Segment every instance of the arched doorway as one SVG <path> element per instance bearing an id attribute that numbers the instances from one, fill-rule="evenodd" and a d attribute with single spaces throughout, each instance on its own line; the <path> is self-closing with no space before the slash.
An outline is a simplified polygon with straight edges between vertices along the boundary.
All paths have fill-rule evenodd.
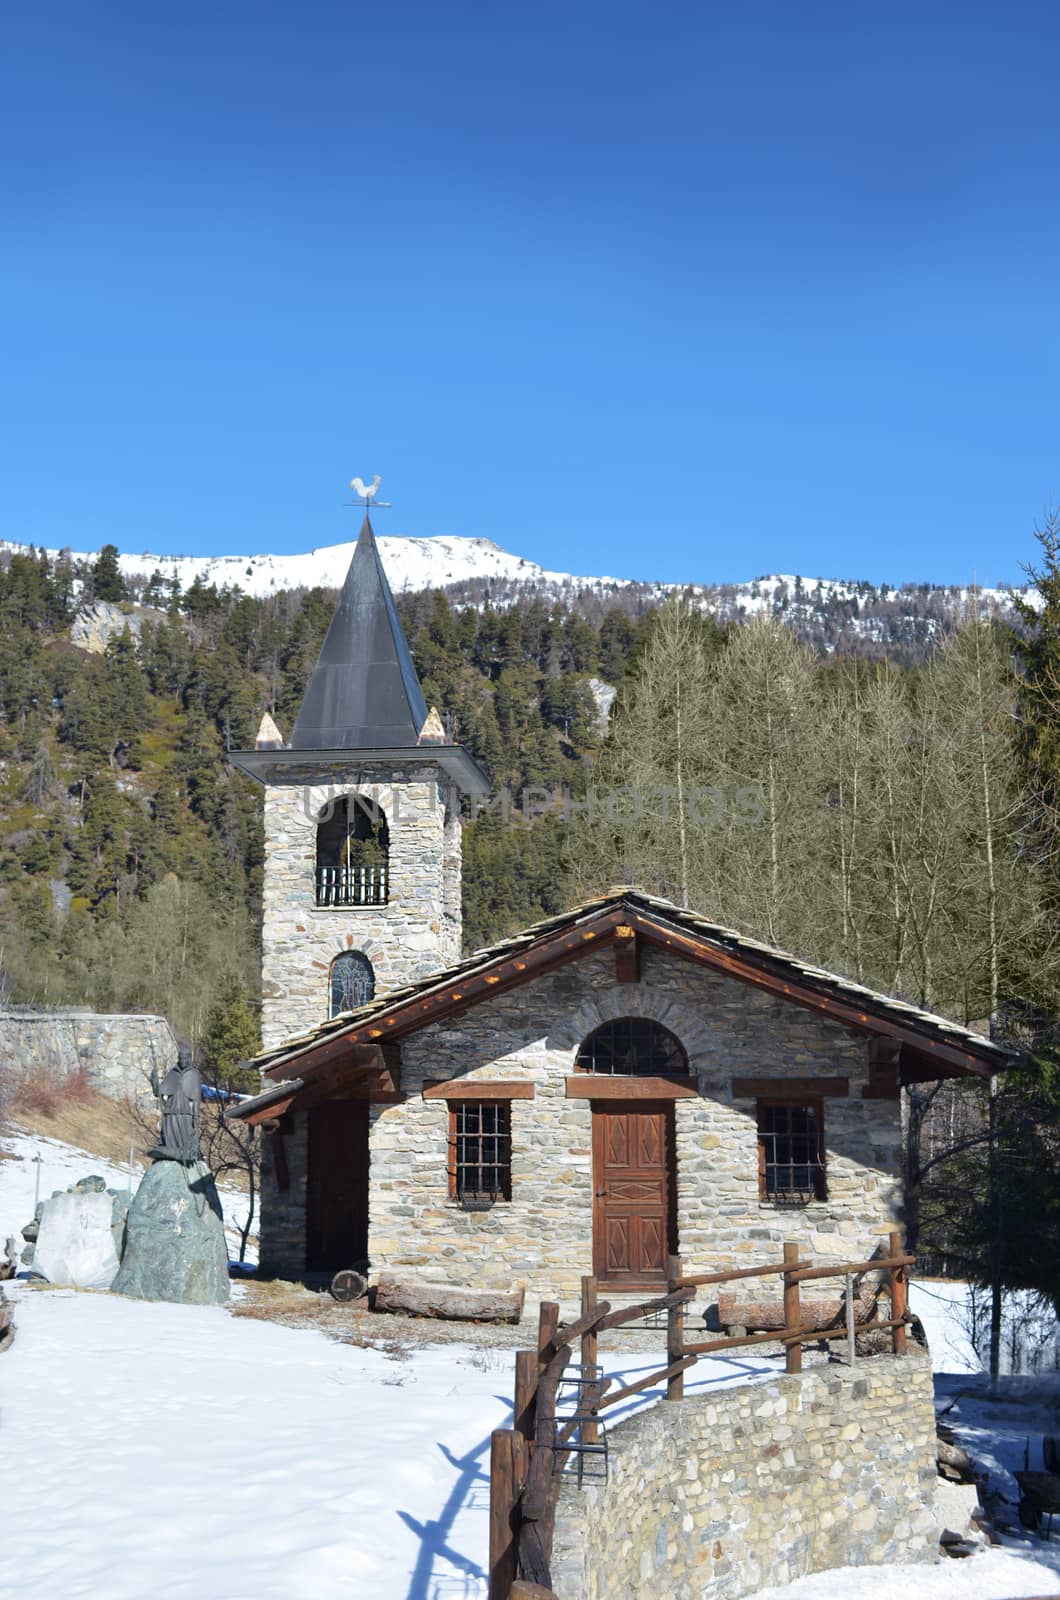
<path id="1" fill-rule="evenodd" d="M 599 1097 L 590 1096 L 592 1111 L 593 1184 L 593 1270 L 599 1281 L 614 1289 L 650 1289 L 665 1286 L 668 1255 L 677 1252 L 674 1100 L 661 1097 L 668 1084 L 689 1079 L 688 1057 L 676 1036 L 649 1017 L 622 1017 L 603 1024 L 585 1039 L 576 1055 L 575 1071 L 600 1078 Z M 628 1099 L 621 1081 L 628 1080 Z"/>

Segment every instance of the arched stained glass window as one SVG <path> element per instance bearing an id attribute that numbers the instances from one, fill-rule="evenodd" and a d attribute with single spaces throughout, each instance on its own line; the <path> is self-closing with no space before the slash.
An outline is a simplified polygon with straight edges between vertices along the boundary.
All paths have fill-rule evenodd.
<path id="1" fill-rule="evenodd" d="M 333 962 L 330 971 L 330 1003 L 329 1016 L 333 1017 L 366 1004 L 374 997 L 375 987 L 374 970 L 368 957 L 360 951 L 342 952 Z"/>
<path id="2" fill-rule="evenodd" d="M 689 1070 L 687 1056 L 680 1042 L 670 1031 L 650 1018 L 624 1017 L 604 1024 L 589 1035 L 580 1048 L 576 1060 L 576 1071 L 601 1075 L 652 1076 L 687 1074 Z"/>

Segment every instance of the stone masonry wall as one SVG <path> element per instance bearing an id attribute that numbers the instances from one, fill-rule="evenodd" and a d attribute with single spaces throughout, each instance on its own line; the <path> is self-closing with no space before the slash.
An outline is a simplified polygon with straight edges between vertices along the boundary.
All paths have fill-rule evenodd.
<path id="1" fill-rule="evenodd" d="M 637 985 L 617 984 L 612 952 L 603 951 L 402 1040 L 402 1105 L 372 1107 L 370 1141 L 370 1255 L 373 1271 L 391 1270 L 428 1280 L 477 1287 L 526 1286 L 528 1306 L 541 1297 L 577 1303 L 580 1276 L 592 1272 L 592 1112 L 589 1100 L 565 1098 L 565 1083 L 581 1041 L 603 1020 L 623 1015 L 652 1016 L 676 1034 L 687 1051 L 699 1096 L 675 1102 L 678 1246 L 690 1272 L 779 1261 L 783 1240 L 796 1239 L 817 1259 L 867 1258 L 896 1220 L 901 1127 L 897 1101 L 860 1099 L 868 1078 L 867 1041 L 835 1023 L 671 954 L 648 948 Z M 768 1204 L 759 1197 L 755 1101 L 732 1098 L 732 1076 L 770 1077 L 848 1076 L 850 1096 L 824 1102 L 829 1199 L 799 1207 Z M 447 1195 L 448 1106 L 444 1100 L 423 1100 L 424 1083 L 449 1078 L 530 1080 L 536 1098 L 511 1102 L 512 1198 L 484 1212 L 467 1212 Z M 276 1253 L 274 1270 L 295 1276 L 305 1264 L 297 1249 L 304 1197 L 293 1182 L 286 1194 L 264 1199 L 266 1235 L 272 1215 L 290 1250 Z"/>
<path id="2" fill-rule="evenodd" d="M 46 1011 L 13 1008 L 0 1011 L 0 1063 L 11 1072 L 15 1081 L 40 1074 L 70 1076 L 84 1070 L 93 1086 L 116 1098 L 153 1098 L 148 1079 L 154 1065 L 163 1073 L 177 1060 L 177 1044 L 165 1017 L 136 1014 L 109 1014 L 69 1008 Z"/>
<path id="3" fill-rule="evenodd" d="M 937 1535 L 932 1511 L 936 1481 L 935 1432 L 930 1363 L 920 1354 L 868 1358 L 852 1367 L 821 1365 L 802 1374 L 656 1405 L 609 1430 L 610 1475 L 606 1484 L 578 1489 L 573 1479 L 564 1483 L 558 1511 L 552 1564 L 553 1586 L 562 1600 L 729 1600 L 828 1568 L 931 1559 Z"/>
<path id="4" fill-rule="evenodd" d="M 460 825 L 446 819 L 459 808 L 448 804 L 449 784 L 436 768 L 419 766 L 404 772 L 361 765 L 348 778 L 323 785 L 310 782 L 266 785 L 264 801 L 265 866 L 263 899 L 262 1032 L 264 1048 L 271 1048 L 327 1019 L 329 1007 L 329 969 L 336 956 L 347 949 L 363 951 L 372 962 L 380 995 L 458 959 L 460 944 L 460 904 L 451 886 L 460 879 Z M 384 809 L 390 833 L 390 897 L 387 906 L 319 908 L 315 904 L 316 817 L 329 802 L 352 793 L 364 793 Z"/>

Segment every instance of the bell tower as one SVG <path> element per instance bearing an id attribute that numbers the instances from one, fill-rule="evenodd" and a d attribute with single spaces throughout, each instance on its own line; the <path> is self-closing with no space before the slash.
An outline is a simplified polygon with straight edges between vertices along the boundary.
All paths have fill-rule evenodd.
<path id="1" fill-rule="evenodd" d="M 463 747 L 447 743 L 438 713 L 428 711 L 366 513 L 343 588 L 287 745 L 269 715 L 264 718 L 255 749 L 230 753 L 233 764 L 263 785 L 265 846 L 262 946 L 262 1035 L 266 1049 L 460 958 L 461 942 L 461 796 L 486 792 L 486 776 Z"/>

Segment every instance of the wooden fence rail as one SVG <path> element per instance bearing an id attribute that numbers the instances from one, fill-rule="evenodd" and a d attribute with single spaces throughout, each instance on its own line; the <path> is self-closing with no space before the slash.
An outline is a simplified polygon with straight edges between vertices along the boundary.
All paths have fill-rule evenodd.
<path id="1" fill-rule="evenodd" d="M 856 1335 L 890 1330 L 894 1355 L 906 1354 L 907 1270 L 916 1259 L 904 1252 L 899 1229 L 890 1234 L 885 1258 L 817 1265 L 800 1257 L 798 1244 L 785 1243 L 782 1263 L 708 1274 L 685 1275 L 680 1257 L 669 1258 L 666 1295 L 616 1310 L 599 1297 L 595 1278 L 582 1278 L 580 1316 L 562 1327 L 556 1302 L 540 1303 L 537 1348 L 516 1351 L 513 1428 L 494 1431 L 491 1442 L 490 1495 L 490 1600 L 551 1597 L 551 1549 L 562 1470 L 573 1448 L 600 1446 L 599 1413 L 664 1381 L 669 1402 L 684 1397 L 684 1374 L 704 1355 L 767 1343 L 784 1345 L 786 1372 L 801 1373 L 803 1344 L 847 1338 L 852 1361 Z M 775 1275 L 783 1279 L 783 1327 L 690 1343 L 685 1340 L 685 1311 L 701 1287 Z M 618 1390 L 600 1373 L 599 1335 L 634 1320 L 663 1312 L 667 1318 L 665 1366 Z M 805 1320 L 800 1293 L 801 1283 L 837 1277 L 846 1279 L 843 1325 L 820 1327 Z M 892 1316 L 856 1321 L 852 1280 L 870 1272 L 885 1273 Z M 575 1416 L 560 1418 L 556 1398 L 577 1343 L 581 1349 Z"/>

